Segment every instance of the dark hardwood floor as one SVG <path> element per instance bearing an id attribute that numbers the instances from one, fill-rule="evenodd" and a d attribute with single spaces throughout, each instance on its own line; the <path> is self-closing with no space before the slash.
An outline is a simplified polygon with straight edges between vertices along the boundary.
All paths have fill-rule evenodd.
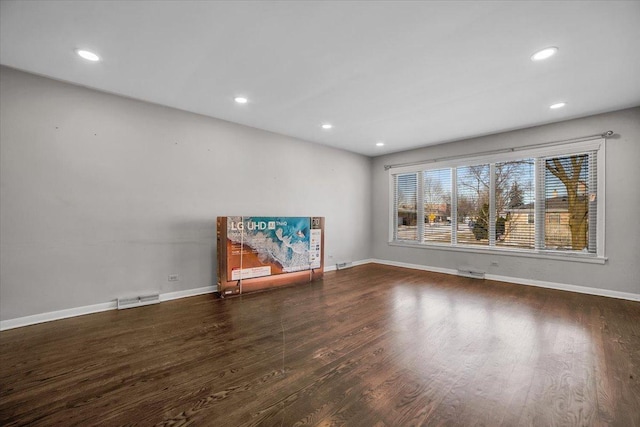
<path id="1" fill-rule="evenodd" d="M 319 282 L 228 299 L 216 299 L 212 294 L 127 310 L 106 312 L 0 332 L 0 426 L 98 425 L 289 426 L 402 426 L 425 425 L 470 426 L 640 426 L 640 303 L 370 264 L 328 274 Z"/>

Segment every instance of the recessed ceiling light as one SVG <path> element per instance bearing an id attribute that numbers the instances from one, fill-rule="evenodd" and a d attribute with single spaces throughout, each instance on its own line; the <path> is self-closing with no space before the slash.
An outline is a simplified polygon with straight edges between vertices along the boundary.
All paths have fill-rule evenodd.
<path id="1" fill-rule="evenodd" d="M 548 47 L 537 52 L 532 55 L 531 58 L 532 61 L 538 61 L 546 59 L 552 56 L 557 53 L 558 49 L 557 47 Z"/>
<path id="2" fill-rule="evenodd" d="M 100 60 L 100 57 L 96 54 L 90 51 L 79 49 L 77 49 L 76 52 L 79 56 L 87 60 L 95 62 Z"/>
<path id="3" fill-rule="evenodd" d="M 239 97 L 235 97 L 234 100 L 237 103 L 242 104 L 246 104 L 248 101 L 249 100 L 245 97 L 243 97 L 237 96 Z"/>
<path id="4" fill-rule="evenodd" d="M 333 125 L 329 123 L 325 123 L 321 125 L 322 128 L 326 130 L 330 129 L 334 126 Z"/>
<path id="5" fill-rule="evenodd" d="M 565 102 L 559 102 L 554 104 L 553 104 L 548 107 L 551 109 L 558 109 L 563 107 L 567 105 L 566 104 Z"/>
<path id="6" fill-rule="evenodd" d="M 377 141 L 376 146 L 380 147 L 385 145 L 384 142 L 378 142 Z"/>

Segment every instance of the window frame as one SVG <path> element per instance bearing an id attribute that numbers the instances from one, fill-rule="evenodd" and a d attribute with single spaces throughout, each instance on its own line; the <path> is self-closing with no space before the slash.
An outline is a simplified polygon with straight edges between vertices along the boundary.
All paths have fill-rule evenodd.
<path id="1" fill-rule="evenodd" d="M 604 264 L 607 260 L 605 253 L 605 167 L 606 138 L 598 138 L 583 141 L 559 144 L 545 144 L 521 149 L 515 148 L 498 153 L 452 157 L 447 159 L 427 161 L 406 166 L 391 167 L 388 171 L 389 183 L 389 223 L 388 245 L 397 246 L 467 252 L 482 253 L 575 261 Z M 498 247 L 490 244 L 486 246 L 457 244 L 454 228 L 458 218 L 452 214 L 452 241 L 448 243 L 424 241 L 419 233 L 416 240 L 395 240 L 394 199 L 394 175 L 413 173 L 420 174 L 418 181 L 422 180 L 424 171 L 436 169 L 451 169 L 452 176 L 456 176 L 456 168 L 460 167 L 489 164 L 492 172 L 491 178 L 493 184 L 495 173 L 495 163 L 530 158 L 534 158 L 536 163 L 534 181 L 536 185 L 535 194 L 536 200 L 540 200 L 542 189 L 540 185 L 544 181 L 540 165 L 547 158 L 596 152 L 596 230 L 596 253 L 588 252 L 555 250 L 542 248 L 538 245 L 533 249 Z M 545 220 L 540 218 L 536 208 L 535 217 L 535 228 L 536 240 L 544 237 Z M 452 179 L 451 208 L 457 203 L 457 192 L 455 178 Z M 491 185 L 490 203 L 495 203 L 494 199 L 495 185 Z M 424 203 L 422 194 L 418 193 L 418 206 Z"/>

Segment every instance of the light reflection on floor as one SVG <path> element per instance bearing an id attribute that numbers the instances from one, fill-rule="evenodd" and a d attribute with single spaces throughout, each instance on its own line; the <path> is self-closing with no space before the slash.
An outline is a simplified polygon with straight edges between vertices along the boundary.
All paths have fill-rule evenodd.
<path id="1" fill-rule="evenodd" d="M 594 350 L 589 332 L 552 314 L 541 315 L 538 308 L 528 306 L 508 297 L 500 300 L 492 300 L 478 292 L 454 292 L 410 284 L 394 287 L 392 317 L 390 326 L 396 346 L 406 349 L 406 357 L 399 360 L 397 369 L 410 369 L 420 379 L 435 388 L 447 378 L 454 376 L 459 387 L 443 395 L 442 399 L 463 399 L 465 393 L 472 393 L 479 403 L 483 397 L 495 406 L 509 401 L 515 396 L 540 399 L 542 404 L 557 405 L 563 402 L 544 402 L 544 389 L 561 389 L 583 390 L 582 384 L 571 383 L 572 378 L 591 378 L 593 375 L 569 375 L 573 370 L 580 371 L 593 364 Z M 536 376 L 540 381 L 531 382 Z M 525 393 L 513 393 L 515 389 Z"/>

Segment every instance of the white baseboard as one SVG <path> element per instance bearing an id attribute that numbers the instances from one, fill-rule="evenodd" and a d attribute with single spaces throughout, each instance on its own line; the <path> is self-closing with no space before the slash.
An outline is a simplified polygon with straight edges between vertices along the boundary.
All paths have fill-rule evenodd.
<path id="1" fill-rule="evenodd" d="M 38 314 L 12 319 L 0 321 L 0 331 L 47 322 L 62 319 L 117 309 L 117 303 L 114 299 L 114 301 L 73 308 Z"/>
<path id="2" fill-rule="evenodd" d="M 117 309 L 117 301 L 114 301 L 79 307 L 44 313 L 6 320 L 0 322 L 0 331 L 12 329 L 46 322 L 100 312 Z M 160 302 L 172 300 L 215 292 L 215 286 L 204 287 L 160 294 Z"/>
<path id="3" fill-rule="evenodd" d="M 525 279 L 491 274 L 486 274 L 485 277 L 488 280 L 492 280 L 524 285 L 560 290 L 606 297 L 636 301 L 640 301 L 640 294 L 616 291 L 599 288 L 594 288 L 575 285 L 529 279 Z"/>
<path id="4" fill-rule="evenodd" d="M 362 265 L 372 263 L 375 261 L 372 259 L 363 259 L 365 260 L 353 261 L 352 264 L 354 266 Z"/>
<path id="5" fill-rule="evenodd" d="M 530 286 L 534 286 L 546 288 L 580 293 L 584 294 L 636 301 L 640 301 L 640 294 L 616 291 L 606 289 L 589 287 L 553 282 L 541 281 L 537 280 L 490 274 L 486 274 L 485 279 Z M 426 271 L 456 275 L 458 270 L 413 264 L 384 260 L 374 259 L 369 262 L 381 264 L 401 267 Z"/>
<path id="6" fill-rule="evenodd" d="M 117 309 L 116 300 L 109 302 L 39 314 L 0 321 L 0 331 L 6 330 L 67 318 Z M 636 301 L 640 301 L 640 294 L 624 292 L 566 284 L 490 274 L 486 274 L 485 279 L 530 286 L 534 286 L 593 295 Z M 352 262 L 353 266 L 374 263 L 439 273 L 456 275 L 458 270 L 377 259 L 366 259 Z M 203 287 L 160 294 L 161 302 L 216 292 L 214 286 Z M 324 272 L 335 271 L 336 265 L 324 267 Z"/>
<path id="7" fill-rule="evenodd" d="M 350 262 L 351 266 L 355 266 L 362 265 L 374 262 L 374 260 L 372 259 L 363 259 L 365 260 L 354 261 Z M 332 264 L 332 265 L 324 267 L 323 271 L 326 272 L 333 271 L 337 270 L 337 266 L 336 264 Z"/>
<path id="8" fill-rule="evenodd" d="M 183 298 L 211 293 L 213 293 L 217 290 L 215 286 L 208 286 L 204 287 L 172 292 L 160 294 L 160 300 L 161 302 Z"/>
<path id="9" fill-rule="evenodd" d="M 457 275 L 457 269 L 452 269 L 436 267 L 414 264 L 386 260 L 374 259 L 369 262 L 380 264 L 407 268 L 419 270 L 446 274 Z"/>

